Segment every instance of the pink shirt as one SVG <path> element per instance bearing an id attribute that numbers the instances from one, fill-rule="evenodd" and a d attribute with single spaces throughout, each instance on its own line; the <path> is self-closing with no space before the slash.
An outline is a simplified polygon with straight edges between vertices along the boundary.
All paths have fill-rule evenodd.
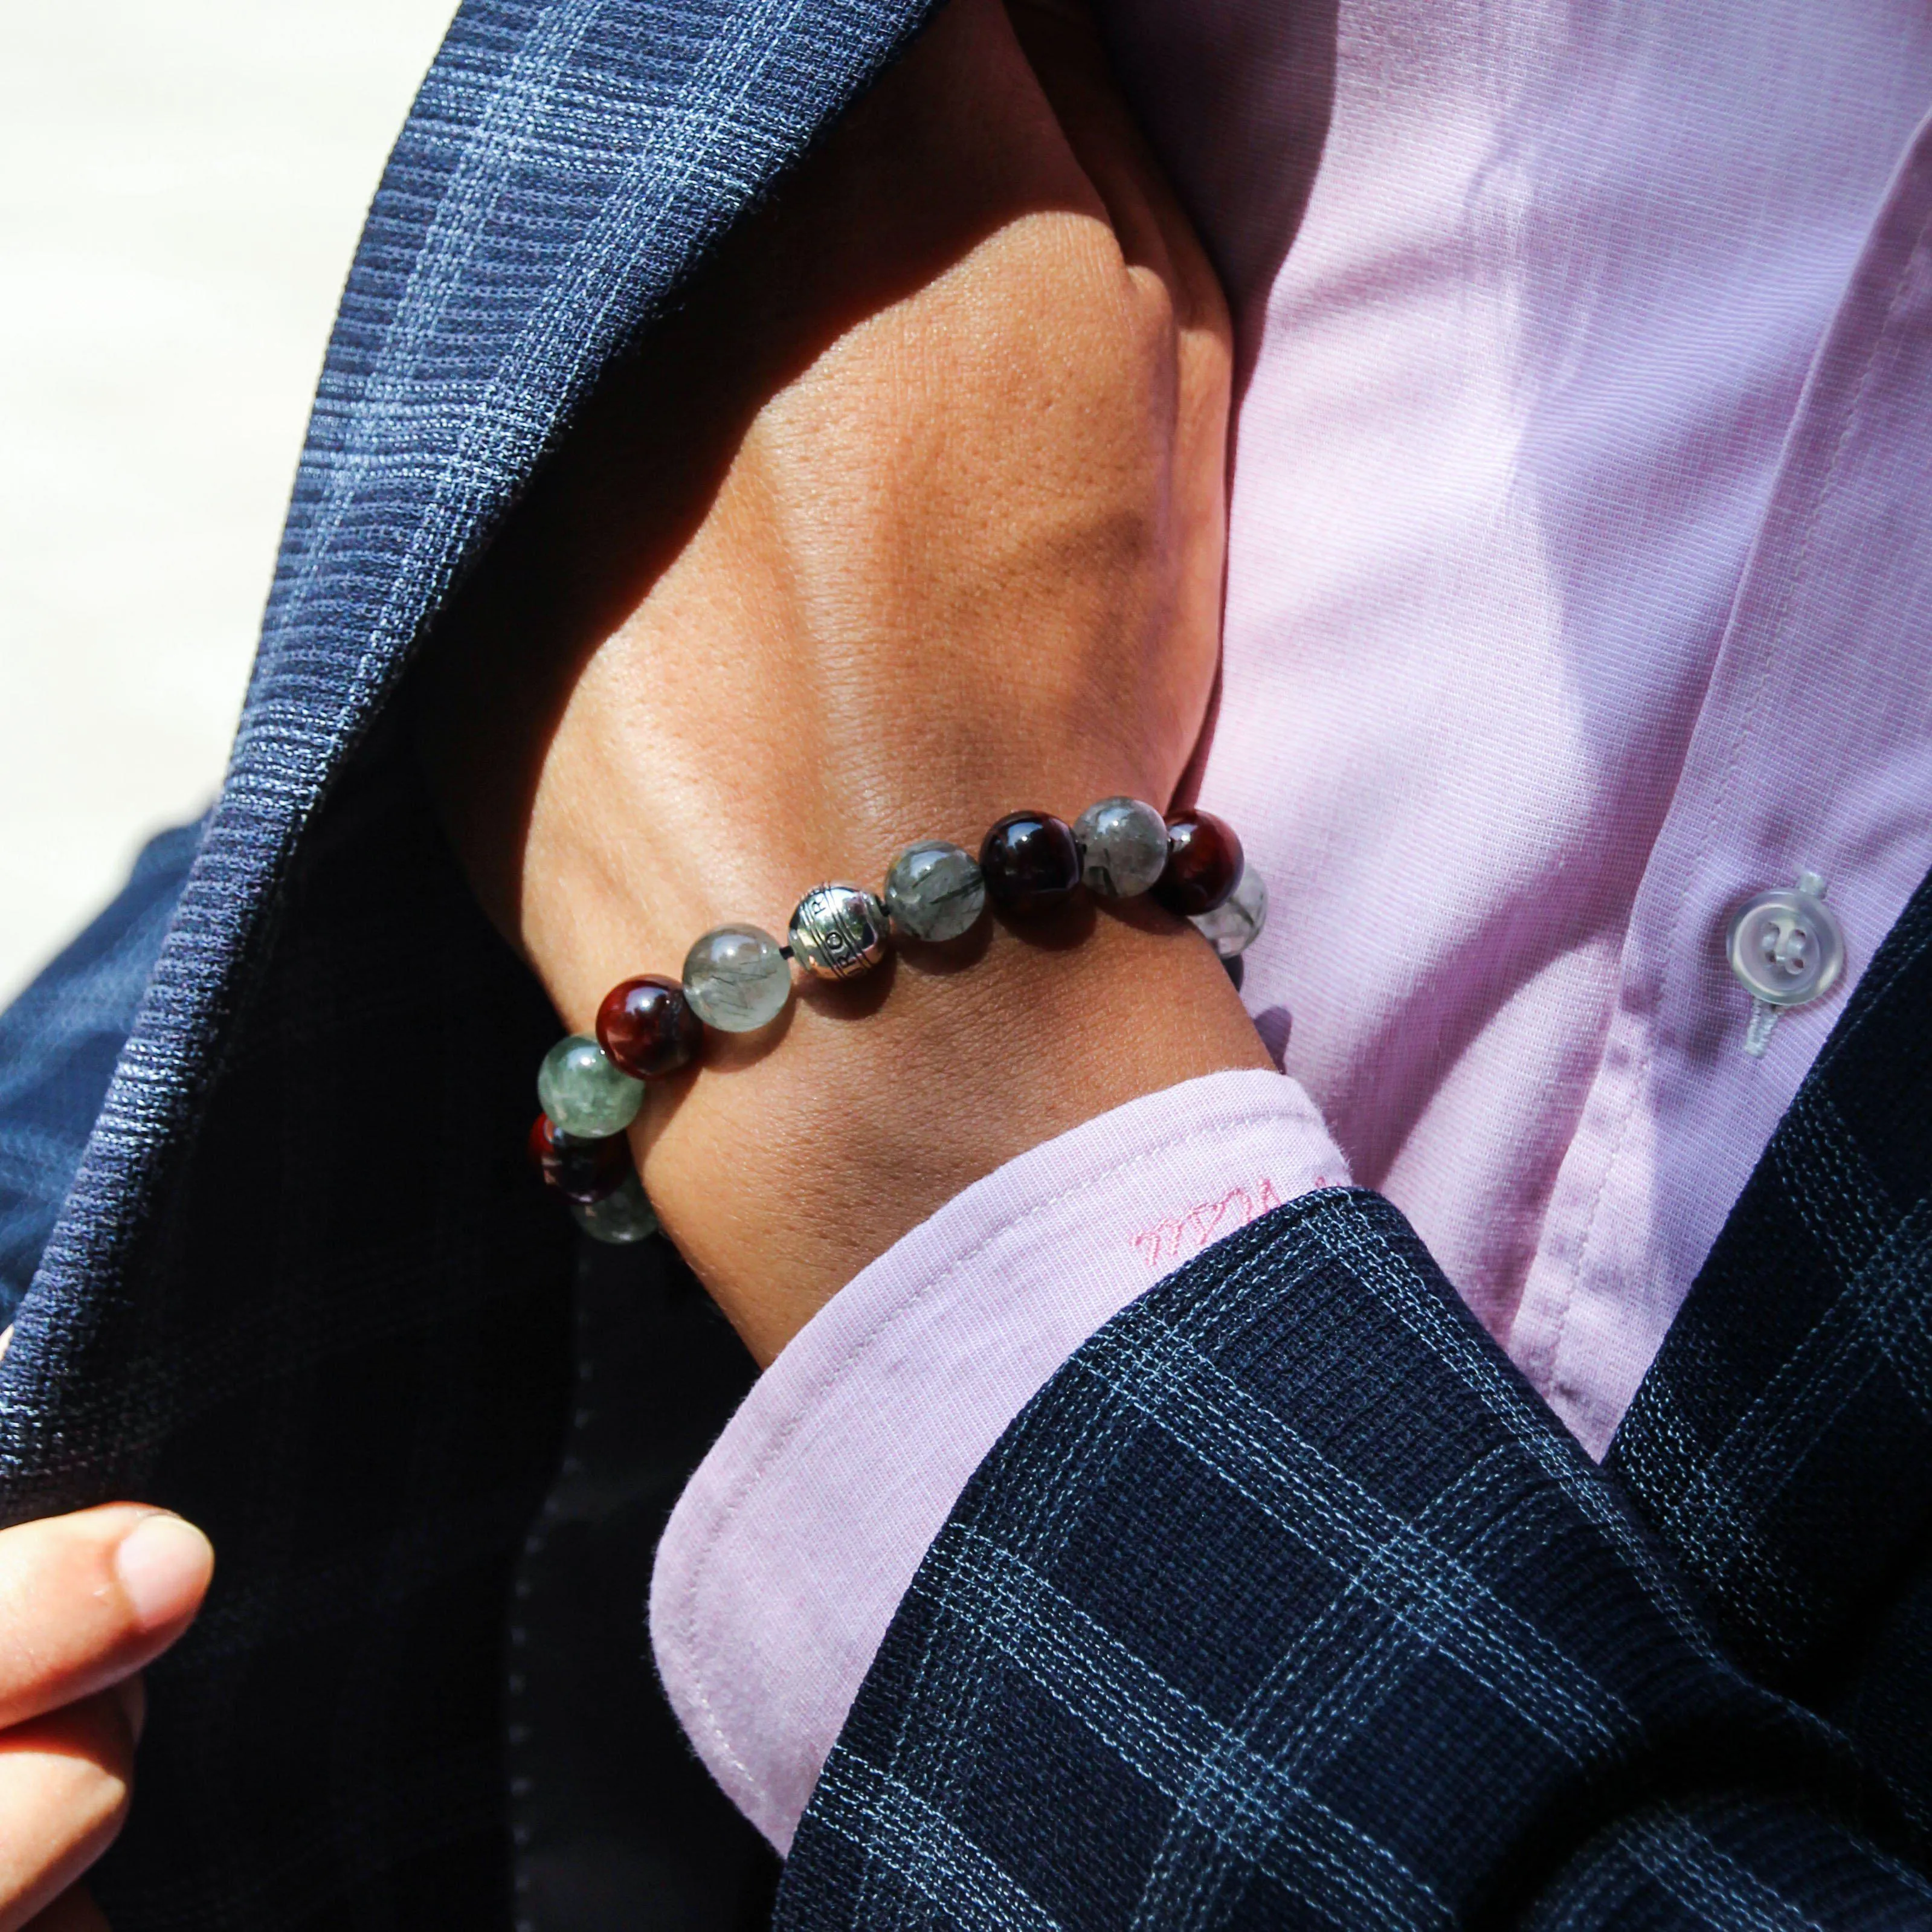
<path id="1" fill-rule="evenodd" d="M 1130 90 L 1227 273 L 1243 344 L 1222 700 L 1201 796 L 1240 828 L 1274 901 L 1243 994 L 1288 1076 L 1214 1076 L 1095 1120 L 980 1181 L 875 1262 L 804 1330 L 751 1394 L 685 1492 L 659 1550 L 650 1615 L 660 1672 L 693 1742 L 736 1801 L 782 1848 L 901 1594 L 971 1469 L 1028 1399 L 1094 1328 L 1217 1232 L 1348 1169 L 1405 1210 L 1471 1306 L 1592 1453 L 1600 1455 L 1731 1205 L 1869 956 L 1932 863 L 1932 568 L 1920 565 L 1932 502 L 1932 142 L 1913 133 L 1932 99 L 1932 19 L 1902 0 L 1708 0 L 1697 8 L 1594 9 L 1526 0 L 1343 0 L 1336 9 L 1114 0 L 1108 16 Z M 1723 931 L 1741 900 L 1811 869 L 1825 878 L 1850 950 L 1840 991 L 1781 1018 L 1761 1059 L 1743 1052 L 1750 1004 L 1723 962 Z"/>

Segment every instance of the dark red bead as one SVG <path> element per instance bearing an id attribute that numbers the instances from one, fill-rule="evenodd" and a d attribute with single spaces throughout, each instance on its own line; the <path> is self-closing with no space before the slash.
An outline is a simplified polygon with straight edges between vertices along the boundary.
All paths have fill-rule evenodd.
<path id="1" fill-rule="evenodd" d="M 622 1134 L 601 1138 L 582 1138 L 560 1133 L 545 1115 L 539 1113 L 531 1129 L 527 1143 L 530 1156 L 547 1184 L 568 1200 L 586 1204 L 602 1199 L 616 1190 L 631 1168 L 628 1139 Z"/>
<path id="2" fill-rule="evenodd" d="M 1042 812 L 1024 811 L 1007 814 L 985 835 L 979 860 L 989 896 L 996 904 L 1008 911 L 1022 914 L 1042 912 L 1066 901 L 1080 883 L 1082 871 L 1079 850 L 1070 827 L 1062 820 Z"/>
<path id="3" fill-rule="evenodd" d="M 698 1055 L 702 1045 L 703 1025 L 676 981 L 654 974 L 629 979 L 614 987 L 602 1001 L 596 1023 L 596 1037 L 605 1053 L 621 1071 L 636 1079 L 662 1078 L 687 1065 Z"/>
<path id="4" fill-rule="evenodd" d="M 1168 856 L 1161 878 L 1154 890 L 1154 897 L 1170 910 L 1190 917 L 1209 912 L 1223 904 L 1239 881 L 1244 867 L 1244 854 L 1239 838 L 1226 820 L 1197 807 L 1168 818 Z"/>

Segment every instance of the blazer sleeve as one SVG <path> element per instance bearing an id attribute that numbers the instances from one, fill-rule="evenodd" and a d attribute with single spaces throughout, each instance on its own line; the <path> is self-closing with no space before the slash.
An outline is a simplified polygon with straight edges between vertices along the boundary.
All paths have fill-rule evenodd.
<path id="1" fill-rule="evenodd" d="M 1016 1419 L 967 1488 L 902 1603 L 804 1815 L 780 1895 L 779 1927 L 1360 1928 L 1932 1928 L 1932 1886 L 1889 1850 L 1886 1819 L 1835 1732 L 1736 1666 L 1616 1481 L 1588 1461 L 1472 1318 L 1396 1210 L 1374 1194 L 1335 1190 L 1294 1202 L 1206 1251 L 1102 1328 Z"/>

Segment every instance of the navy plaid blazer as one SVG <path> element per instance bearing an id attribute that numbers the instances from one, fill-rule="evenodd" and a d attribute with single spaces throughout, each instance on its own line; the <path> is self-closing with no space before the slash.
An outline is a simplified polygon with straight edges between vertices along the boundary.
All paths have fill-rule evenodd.
<path id="1" fill-rule="evenodd" d="M 1612 1447 L 1610 1475 L 1592 1466 L 1472 1318 L 1396 1211 L 1372 1193 L 1336 1190 L 1293 1202 L 1206 1251 L 1102 1329 L 1023 1412 L 979 1472 L 916 1576 L 805 1815 L 780 1895 L 780 1926 L 1790 1928 L 1932 1925 L 1932 885 L 1928 882 L 1871 967 L 1740 1200 Z"/>
<path id="2" fill-rule="evenodd" d="M 396 696 L 416 649 L 612 357 L 649 352 L 650 326 L 724 233 L 916 32 L 928 0 L 469 0 L 419 95 L 373 207 L 325 368 L 232 769 L 209 819 L 150 848 L 122 900 L 0 1021 L 0 1276 L 18 1326 L 0 1370 L 0 1497 L 8 1521 L 127 1495 L 174 1505 L 208 1527 L 220 1564 L 205 1616 L 152 1674 L 140 1803 L 97 1883 L 116 1928 L 731 1926 L 766 1916 L 772 1874 L 679 1746 L 641 1661 L 643 1576 L 653 1527 L 748 1371 L 668 1254 L 585 1262 L 520 1168 L 530 1070 L 555 1029 L 544 999 L 471 904 L 405 755 Z M 806 1816 L 777 1906 L 785 1925 L 1931 1926 L 1932 1519 L 1932 901 L 1922 892 L 1868 974 L 1717 1246 L 1601 1471 L 1586 1461 L 1480 1332 L 1388 1204 L 1356 1192 L 1298 1202 L 1207 1252 L 1095 1336 L 1014 1425 L 964 1496 L 904 1602 Z"/>

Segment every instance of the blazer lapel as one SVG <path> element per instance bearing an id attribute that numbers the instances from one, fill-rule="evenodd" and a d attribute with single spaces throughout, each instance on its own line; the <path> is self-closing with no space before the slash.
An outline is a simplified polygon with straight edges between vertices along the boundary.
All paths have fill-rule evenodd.
<path id="1" fill-rule="evenodd" d="M 474 558 L 610 356 L 643 330 L 712 244 L 895 55 L 931 7 L 922 0 L 472 0 L 462 8 L 414 105 L 373 204 L 326 362 L 230 770 L 62 1217 L 49 1243 L 0 1376 L 0 1472 L 11 1518 L 38 1513 L 72 1492 L 49 1433 L 61 1390 L 85 1376 L 96 1331 L 135 1268 L 140 1239 L 163 1206 L 321 802 L 371 724 L 452 584 Z"/>
<path id="2" fill-rule="evenodd" d="M 0 1512 L 12 1520 L 126 1495 L 177 1509 L 206 1527 L 220 1557 L 204 1615 L 149 1673 L 142 1803 L 92 1882 L 116 1926 L 508 1925 L 512 1918 L 510 1748 L 526 1726 L 515 1586 L 555 1525 L 542 1513 L 573 1403 L 572 1230 L 524 1171 L 532 1072 L 556 1024 L 539 988 L 483 920 L 444 845 L 388 702 L 412 650 L 610 358 L 644 331 L 706 251 L 914 31 L 924 0 L 470 0 L 416 101 L 373 208 L 328 354 L 232 764 L 74 1186 L 0 1364 Z"/>

